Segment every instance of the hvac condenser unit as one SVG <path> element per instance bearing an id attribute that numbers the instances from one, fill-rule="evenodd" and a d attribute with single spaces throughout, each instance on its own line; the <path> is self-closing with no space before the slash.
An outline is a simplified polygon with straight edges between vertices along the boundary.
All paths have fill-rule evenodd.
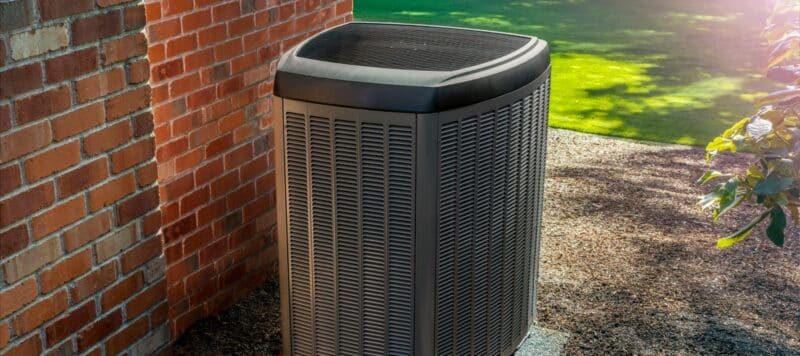
<path id="1" fill-rule="evenodd" d="M 511 354 L 524 338 L 534 318 L 547 125 L 550 63 L 547 43 L 536 38 L 493 32 L 428 26 L 372 23 L 351 23 L 331 29 L 306 40 L 281 58 L 275 81 L 274 119 L 276 143 L 278 220 L 284 353 L 299 355 L 422 355 Z"/>

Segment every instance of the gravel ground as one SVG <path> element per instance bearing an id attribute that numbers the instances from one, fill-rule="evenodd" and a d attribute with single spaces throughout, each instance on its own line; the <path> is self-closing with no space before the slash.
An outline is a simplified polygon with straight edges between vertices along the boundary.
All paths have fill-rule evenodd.
<path id="1" fill-rule="evenodd" d="M 645 144 L 560 130 L 550 130 L 538 308 L 540 326 L 571 334 L 565 354 L 800 354 L 800 231 L 793 228 L 784 249 L 774 248 L 760 231 L 735 248 L 723 251 L 715 250 L 715 239 L 752 217 L 754 209 L 740 209 L 713 226 L 707 214 L 699 211 L 693 201 L 703 191 L 692 183 L 706 167 L 702 150 L 683 146 Z M 222 314 L 205 320 L 192 327 L 175 345 L 176 354 L 270 354 L 280 349 L 277 287 L 272 281 Z M 743 163 L 730 156 L 719 161 L 722 166 L 734 167 Z"/>

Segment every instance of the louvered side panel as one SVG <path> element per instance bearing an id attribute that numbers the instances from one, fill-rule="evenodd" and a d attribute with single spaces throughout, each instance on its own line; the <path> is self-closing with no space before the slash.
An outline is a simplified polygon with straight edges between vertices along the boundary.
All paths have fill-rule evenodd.
<path id="1" fill-rule="evenodd" d="M 312 232 L 314 287 L 314 305 L 316 353 L 320 355 L 337 355 L 337 348 L 336 333 L 337 329 L 336 314 L 337 316 L 335 261 L 334 249 L 332 173 L 331 150 L 331 120 L 312 116 L 310 120 L 310 152 L 312 211 Z"/>
<path id="2" fill-rule="evenodd" d="M 494 117 L 493 113 L 481 115 L 478 127 L 477 138 L 477 166 L 476 171 L 475 218 L 473 260 L 473 291 L 471 303 L 473 307 L 471 324 L 472 334 L 472 353 L 480 355 L 487 353 L 488 325 L 490 318 L 489 307 L 494 301 L 489 299 L 490 283 L 491 276 L 489 267 L 492 262 L 490 258 L 490 236 L 492 232 L 491 221 L 492 207 L 490 203 L 492 198 L 494 139 Z"/>
<path id="3" fill-rule="evenodd" d="M 336 199 L 336 218 L 337 272 L 338 277 L 339 353 L 345 355 L 352 355 L 361 354 L 362 320 L 362 308 L 361 304 L 362 294 L 362 270 L 360 208 L 360 176 L 359 151 L 357 125 L 354 121 L 336 120 L 334 124 L 335 135 L 334 140 Z"/>
<path id="4" fill-rule="evenodd" d="M 440 151 L 439 164 L 440 168 L 439 187 L 439 226 L 438 230 L 439 240 L 437 252 L 436 277 L 435 345 L 436 355 L 449 355 L 454 353 L 454 314 L 455 250 L 457 226 L 458 172 L 458 140 L 458 122 L 450 122 L 442 126 L 440 134 Z"/>
<path id="5" fill-rule="evenodd" d="M 311 297 L 311 287 L 309 242 L 310 236 L 308 214 L 308 186 L 307 173 L 308 169 L 306 121 L 302 115 L 287 113 L 286 118 L 286 163 L 288 196 L 289 268 L 291 294 L 290 298 L 291 322 L 293 336 L 292 344 L 294 353 L 307 355 L 314 354 L 314 321 L 311 313 L 314 309 Z"/>
<path id="6" fill-rule="evenodd" d="M 522 121 L 520 167 L 521 174 L 520 197 L 520 229 L 522 233 L 517 243 L 519 267 L 518 272 L 518 294 L 516 300 L 518 304 L 517 311 L 518 315 L 517 326 L 518 324 L 517 334 L 525 332 L 528 326 L 528 305 L 530 262 L 532 235 L 533 185 L 534 175 L 531 169 L 531 157 L 535 155 L 536 148 L 531 144 L 531 140 L 533 127 L 532 96 L 528 95 L 521 102 L 522 110 L 521 117 Z"/>
<path id="7" fill-rule="evenodd" d="M 414 243 L 413 239 L 414 217 L 413 205 L 414 183 L 414 136 L 411 128 L 391 125 L 388 130 L 388 264 L 388 355 L 410 355 L 413 351 L 413 287 Z"/>
<path id="8" fill-rule="evenodd" d="M 386 354 L 386 325 L 387 315 L 386 274 L 387 270 L 386 255 L 385 166 L 384 124 L 362 123 L 361 128 L 361 147 L 362 219 L 363 229 L 362 233 L 363 259 L 363 320 L 364 324 L 363 353 L 372 355 Z"/>
<path id="9" fill-rule="evenodd" d="M 491 217 L 491 232 L 489 244 L 490 266 L 490 284 L 488 306 L 488 325 L 487 342 L 489 355 L 498 355 L 502 350 L 503 325 L 504 270 L 505 266 L 504 259 L 506 228 L 505 224 L 506 212 L 505 196 L 507 191 L 506 172 L 508 164 L 508 108 L 502 108 L 493 116 L 494 122 L 494 140 L 492 190 L 491 204 L 492 208 Z"/>
<path id="10" fill-rule="evenodd" d="M 474 228 L 475 196 L 476 139 L 478 121 L 477 116 L 460 120 L 458 151 L 459 172 L 458 176 L 457 217 L 456 253 L 455 258 L 455 326 L 455 352 L 458 356 L 470 353 L 472 333 L 470 325 L 472 312 L 472 295 L 473 291 L 472 280 Z"/>
<path id="11" fill-rule="evenodd" d="M 547 139 L 550 89 L 550 79 L 548 78 L 537 91 L 536 99 L 533 104 L 535 107 L 535 119 L 536 144 L 539 148 L 535 159 L 536 165 L 534 169 L 536 178 L 534 200 L 535 217 L 532 249 L 533 263 L 531 263 L 531 289 L 529 301 L 530 305 L 530 315 L 534 315 L 536 306 L 536 298 L 539 264 L 539 257 L 540 253 L 539 248 L 541 240 L 541 226 L 543 207 L 545 183 L 544 185 L 545 172 Z"/>
<path id="12" fill-rule="evenodd" d="M 508 161 L 506 173 L 506 190 L 505 203 L 506 209 L 505 226 L 503 268 L 503 296 L 502 300 L 503 306 L 503 323 L 502 350 L 510 347 L 514 337 L 514 297 L 516 268 L 515 263 L 517 230 L 517 203 L 518 181 L 519 134 L 520 126 L 519 120 L 514 119 L 510 114 L 509 110 L 503 110 L 504 114 L 499 114 L 499 120 L 508 121 L 509 132 L 508 139 Z"/>

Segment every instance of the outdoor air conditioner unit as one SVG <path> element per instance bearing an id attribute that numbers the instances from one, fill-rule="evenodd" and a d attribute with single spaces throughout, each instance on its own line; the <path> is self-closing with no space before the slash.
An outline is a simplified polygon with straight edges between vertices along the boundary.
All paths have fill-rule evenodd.
<path id="1" fill-rule="evenodd" d="M 284 353 L 300 355 L 421 355 L 512 354 L 527 334 L 534 315 L 545 158 L 550 68 L 549 50 L 545 41 L 530 37 L 492 32 L 429 26 L 370 23 L 351 23 L 331 29 L 306 40 L 281 58 L 275 82 L 274 120 L 276 140 L 278 223 Z"/>

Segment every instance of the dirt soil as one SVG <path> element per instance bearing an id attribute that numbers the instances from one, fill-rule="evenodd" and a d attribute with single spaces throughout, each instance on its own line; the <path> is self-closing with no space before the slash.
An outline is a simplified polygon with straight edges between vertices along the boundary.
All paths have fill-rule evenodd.
<path id="1" fill-rule="evenodd" d="M 565 354 L 757 354 L 800 355 L 800 230 L 792 228 L 783 249 L 773 247 L 760 230 L 734 249 L 718 251 L 714 240 L 755 215 L 755 208 L 745 207 L 711 225 L 709 215 L 700 211 L 693 203 L 702 190 L 692 183 L 706 167 L 702 150 L 683 146 L 654 145 L 559 130 L 550 130 L 538 307 L 539 325 L 571 334 Z M 280 339 L 277 285 L 271 281 L 246 299 L 221 314 L 197 323 L 175 344 L 175 352 L 180 355 L 229 354 L 272 354 L 280 349 Z M 739 167 L 744 163 L 741 158 L 724 157 L 717 167 Z"/>

